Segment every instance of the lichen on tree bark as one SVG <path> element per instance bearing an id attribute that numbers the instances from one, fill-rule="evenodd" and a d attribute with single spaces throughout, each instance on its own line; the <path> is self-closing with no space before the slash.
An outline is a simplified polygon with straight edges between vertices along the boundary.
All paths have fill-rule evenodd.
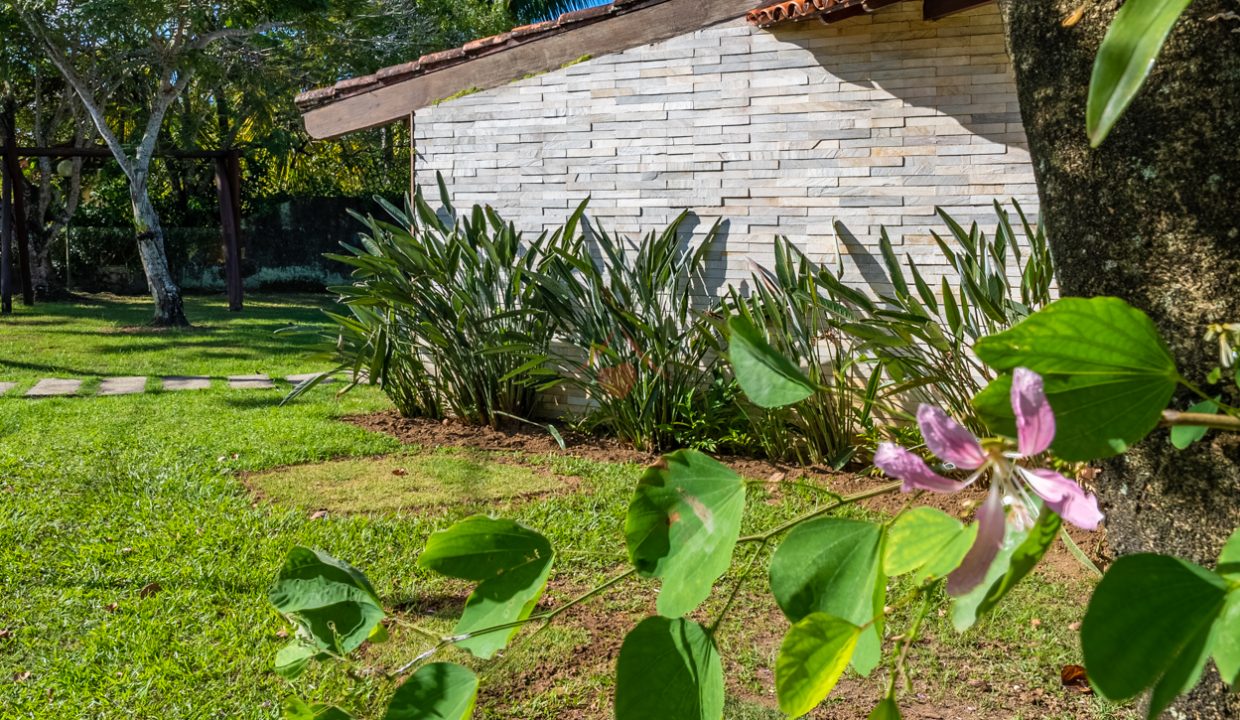
<path id="1" fill-rule="evenodd" d="M 1064 296 L 1118 295 L 1149 314 L 1168 342 L 1184 376 L 1200 381 L 1217 361 L 1217 348 L 1203 341 L 1206 323 L 1240 321 L 1240 34 L 1235 23 L 1215 16 L 1231 8 L 1219 0 L 1196 0 L 1177 25 L 1144 88 L 1100 148 L 1090 149 L 1085 131 L 1086 97 L 1094 56 L 1119 3 L 1089 3 L 1080 22 L 1065 28 L 1063 21 L 1079 7 L 1082 0 L 999 0 L 1041 202 L 1041 219 L 1055 255 L 1059 285 Z M 1148 551 L 1177 555 L 1211 567 L 1227 535 L 1240 524 L 1240 437 L 1215 432 L 1183 453 L 1174 449 L 1161 429 L 1122 456 L 1105 463 L 1096 483 L 1107 516 L 1108 544 L 1117 555 Z M 1169 711 L 1178 717 L 1201 718 L 1240 718 L 1240 703 L 1212 673 L 1201 687 Z M 1181 409 L 1192 399 L 1181 393 L 1174 401 Z M 1236 403 L 1235 386 L 1227 399 Z"/>

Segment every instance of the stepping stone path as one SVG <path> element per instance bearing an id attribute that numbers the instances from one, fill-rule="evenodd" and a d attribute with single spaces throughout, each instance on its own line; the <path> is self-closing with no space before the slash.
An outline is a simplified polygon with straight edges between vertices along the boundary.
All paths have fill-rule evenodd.
<path id="1" fill-rule="evenodd" d="M 211 378 L 203 376 L 171 376 L 163 378 L 163 389 L 167 391 L 179 391 L 208 389 L 210 386 Z"/>
<path id="2" fill-rule="evenodd" d="M 84 384 L 82 379 L 45 378 L 40 380 L 23 395 L 34 398 L 76 395 Z M 104 377 L 99 384 L 97 395 L 104 396 L 138 394 L 147 392 L 148 378 L 143 376 Z M 161 378 L 163 389 L 169 391 L 200 390 L 211 388 L 212 378 L 205 376 L 168 376 Z M 227 381 L 229 389 L 241 390 L 250 389 L 277 389 L 275 383 L 269 375 L 257 373 L 252 375 L 228 376 Z M 285 380 L 294 386 L 321 373 L 305 373 L 286 376 Z M 17 386 L 18 382 L 0 381 L 0 395 L 6 394 Z M 326 377 L 321 382 L 334 382 L 334 378 Z"/>
<path id="3" fill-rule="evenodd" d="M 47 378 L 38 381 L 36 385 L 26 392 L 26 397 L 46 397 L 70 395 L 75 394 L 81 387 L 83 381 L 76 379 L 69 379 Z"/>
<path id="4" fill-rule="evenodd" d="M 145 392 L 147 377 L 133 376 L 127 377 L 110 377 L 102 380 L 97 394 L 104 396 L 135 394 Z"/>
<path id="5" fill-rule="evenodd" d="M 266 374 L 257 374 L 246 376 L 228 376 L 228 386 L 233 389 L 274 389 L 275 386 L 271 379 Z"/>

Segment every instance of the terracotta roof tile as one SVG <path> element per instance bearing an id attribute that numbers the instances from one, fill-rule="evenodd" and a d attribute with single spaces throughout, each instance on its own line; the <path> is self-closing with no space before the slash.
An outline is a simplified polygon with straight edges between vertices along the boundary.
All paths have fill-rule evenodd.
<path id="1" fill-rule="evenodd" d="M 870 12 L 903 0 L 782 0 L 753 10 L 745 15 L 749 23 L 765 28 L 786 21 L 801 21 L 817 18 L 825 22 L 832 22 L 856 15 Z"/>
<path id="2" fill-rule="evenodd" d="M 610 4 L 565 13 L 555 19 L 514 28 L 508 32 L 471 41 L 463 46 L 426 55 L 414 61 L 382 69 L 371 75 L 343 80 L 330 87 L 311 90 L 298 95 L 295 102 L 303 112 L 338 99 L 362 93 L 383 85 L 401 81 L 424 73 L 438 71 L 455 64 L 486 54 L 503 51 L 517 45 L 538 40 L 549 34 L 569 31 L 579 26 L 599 21 L 607 17 L 659 4 L 667 0 L 615 0 Z"/>

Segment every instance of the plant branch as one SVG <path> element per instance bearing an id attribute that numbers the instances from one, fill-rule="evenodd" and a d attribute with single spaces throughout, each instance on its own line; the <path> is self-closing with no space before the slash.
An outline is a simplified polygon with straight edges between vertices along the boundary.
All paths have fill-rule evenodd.
<path id="1" fill-rule="evenodd" d="M 733 587 L 723 607 L 708 630 L 708 634 L 713 635 L 726 616 L 739 592 L 751 573 L 755 565 L 757 559 L 761 554 L 766 544 L 765 540 L 755 548 L 749 559 L 748 563 Z"/>
<path id="2" fill-rule="evenodd" d="M 1176 426 L 1197 426 L 1240 433 L 1240 418 L 1229 415 L 1206 413 L 1183 412 L 1169 409 L 1163 411 L 1160 425 L 1171 427 Z"/>
<path id="3" fill-rule="evenodd" d="M 593 598 L 635 574 L 637 568 L 631 568 L 611 578 L 602 584 L 551 610 L 541 613 L 531 615 L 524 619 L 495 625 L 456 635 L 440 637 L 436 644 L 397 669 L 388 677 L 400 677 L 422 661 L 430 657 L 443 648 L 477 636 L 523 626 L 529 623 L 542 621 L 548 623 L 559 615 L 573 607 Z"/>
<path id="4" fill-rule="evenodd" d="M 790 520 L 763 533 L 738 538 L 737 543 L 745 543 L 756 542 L 765 543 L 774 537 L 793 528 L 798 525 L 826 514 L 842 506 L 893 492 L 900 489 L 903 481 L 894 481 L 869 490 L 842 497 L 838 501 L 821 507 Z"/>

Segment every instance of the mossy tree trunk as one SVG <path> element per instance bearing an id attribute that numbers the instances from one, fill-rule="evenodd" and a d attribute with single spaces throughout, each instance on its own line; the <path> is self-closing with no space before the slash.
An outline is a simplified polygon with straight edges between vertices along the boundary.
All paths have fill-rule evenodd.
<path id="1" fill-rule="evenodd" d="M 1217 362 L 1218 348 L 1202 340 L 1207 322 L 1240 322 L 1240 41 L 1240 22 L 1216 16 L 1239 7 L 1229 0 L 1196 0 L 1178 24 L 1146 85 L 1101 148 L 1091 150 L 1084 131 L 1088 82 L 1097 48 L 1119 4 L 1111 0 L 1084 4 L 1085 14 L 1076 25 L 1063 26 L 1084 0 L 1000 0 L 1041 202 L 1041 218 L 1055 254 L 1061 293 L 1076 296 L 1115 295 L 1148 312 L 1167 339 L 1184 376 L 1200 382 Z M 1240 437 L 1214 433 L 1184 453 L 1174 450 L 1161 429 L 1121 458 L 1106 462 L 1096 482 L 1108 520 L 1108 542 L 1116 554 L 1150 551 L 1172 554 L 1212 567 L 1224 540 L 1240 523 Z M 1240 703 L 1211 672 L 1204 685 L 1170 711 L 1182 718 L 1240 718 Z M 1182 407 L 1192 400 L 1185 393 L 1174 400 Z M 1235 387 L 1230 386 L 1229 402 L 1237 403 Z"/>

